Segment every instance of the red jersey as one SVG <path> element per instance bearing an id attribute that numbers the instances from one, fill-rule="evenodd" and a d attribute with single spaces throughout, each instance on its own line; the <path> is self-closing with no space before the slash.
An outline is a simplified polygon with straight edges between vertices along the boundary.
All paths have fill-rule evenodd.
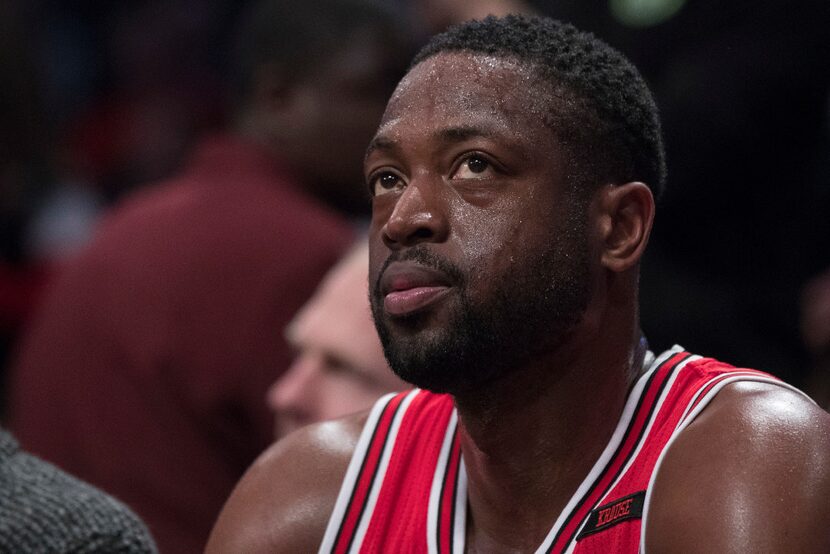
<path id="1" fill-rule="evenodd" d="M 387 396 L 377 402 L 370 414 L 351 461 L 320 548 L 320 553 L 463 553 L 465 549 L 465 524 L 467 505 L 467 478 L 457 434 L 457 416 L 451 397 L 418 390 Z M 761 381 L 793 388 L 767 374 L 755 370 L 739 369 L 710 358 L 701 358 L 676 347 L 655 358 L 648 356 L 649 366 L 632 389 L 612 437 L 551 528 L 536 553 L 579 553 L 638 552 L 641 548 L 651 489 L 662 458 L 677 435 L 696 417 L 725 385 L 738 381 Z"/>

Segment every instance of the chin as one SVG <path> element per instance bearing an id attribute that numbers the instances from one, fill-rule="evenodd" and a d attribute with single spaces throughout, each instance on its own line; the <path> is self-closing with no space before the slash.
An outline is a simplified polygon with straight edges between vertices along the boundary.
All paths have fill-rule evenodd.
<path id="1" fill-rule="evenodd" d="M 441 394 L 446 393 L 455 395 L 474 391 L 504 374 L 505 365 L 487 355 L 477 356 L 478 351 L 455 347 L 452 340 L 436 340 L 436 336 L 422 336 L 408 340 L 397 340 L 384 349 L 390 366 L 399 378 L 419 388 Z"/>

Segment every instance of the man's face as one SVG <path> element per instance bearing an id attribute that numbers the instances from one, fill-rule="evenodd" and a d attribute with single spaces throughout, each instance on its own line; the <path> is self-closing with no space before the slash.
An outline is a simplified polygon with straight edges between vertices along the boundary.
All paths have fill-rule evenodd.
<path id="1" fill-rule="evenodd" d="M 374 195 L 370 240 L 370 297 L 375 323 L 391 366 L 405 381 L 436 391 L 460 393 L 489 382 L 557 347 L 580 317 L 588 301 L 589 279 L 585 208 L 566 187 L 563 154 L 546 123 L 545 104 L 539 100 L 544 90 L 530 71 L 507 59 L 464 53 L 443 53 L 422 62 L 405 77 L 392 97 L 365 160 L 365 175 Z"/>
<path id="2" fill-rule="evenodd" d="M 383 394 L 407 388 L 392 372 L 386 363 L 377 334 L 372 324 L 367 298 L 367 253 L 365 248 L 353 252 L 329 273 L 314 296 L 301 310 L 286 330 L 286 339 L 297 352 L 291 367 L 269 388 L 267 399 L 269 406 L 275 414 L 275 435 L 279 438 L 300 427 L 315 422 L 339 417 L 368 408 Z"/>

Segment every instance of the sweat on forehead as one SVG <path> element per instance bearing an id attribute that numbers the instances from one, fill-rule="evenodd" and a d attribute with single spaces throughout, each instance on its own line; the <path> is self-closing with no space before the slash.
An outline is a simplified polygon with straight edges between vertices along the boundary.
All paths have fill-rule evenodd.
<path id="1" fill-rule="evenodd" d="M 545 117 L 549 102 L 542 99 L 539 87 L 546 86 L 533 72 L 516 60 L 502 57 L 463 52 L 447 52 L 431 58 L 412 68 L 399 84 L 390 100 L 384 121 L 400 110 L 407 109 L 405 97 L 410 94 L 420 98 L 423 94 L 423 88 L 429 85 L 436 85 L 431 90 L 444 92 L 429 99 L 440 106 L 450 97 L 457 109 L 482 111 L 489 109 L 491 116 L 498 117 L 509 101 L 521 103 L 523 112 L 534 117 Z M 445 84 L 450 76 L 463 76 L 464 88 L 448 89 Z M 494 94 L 490 105 L 482 105 L 482 91 L 501 90 L 500 94 Z"/>
<path id="2" fill-rule="evenodd" d="M 610 179 L 615 182 L 642 181 L 651 187 L 656 197 L 662 191 L 665 179 L 665 157 L 657 108 L 649 90 L 636 68 L 622 55 L 589 33 L 582 32 L 570 25 L 548 18 L 509 15 L 502 18 L 491 17 L 466 22 L 434 37 L 414 58 L 410 71 L 429 58 L 449 52 L 464 52 L 512 61 L 526 68 L 548 86 L 551 118 L 566 143 L 570 143 L 575 163 L 583 166 L 584 179 Z M 591 152 L 591 159 L 578 159 L 583 152 Z"/>

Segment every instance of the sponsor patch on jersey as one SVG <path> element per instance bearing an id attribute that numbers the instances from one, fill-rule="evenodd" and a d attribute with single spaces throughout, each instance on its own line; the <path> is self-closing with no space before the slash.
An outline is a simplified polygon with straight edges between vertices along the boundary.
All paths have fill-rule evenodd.
<path id="1" fill-rule="evenodd" d="M 624 521 L 641 518 L 645 499 L 645 491 L 640 491 L 598 507 L 591 511 L 583 528 L 576 540 L 578 541 L 585 537 L 602 531 Z"/>

